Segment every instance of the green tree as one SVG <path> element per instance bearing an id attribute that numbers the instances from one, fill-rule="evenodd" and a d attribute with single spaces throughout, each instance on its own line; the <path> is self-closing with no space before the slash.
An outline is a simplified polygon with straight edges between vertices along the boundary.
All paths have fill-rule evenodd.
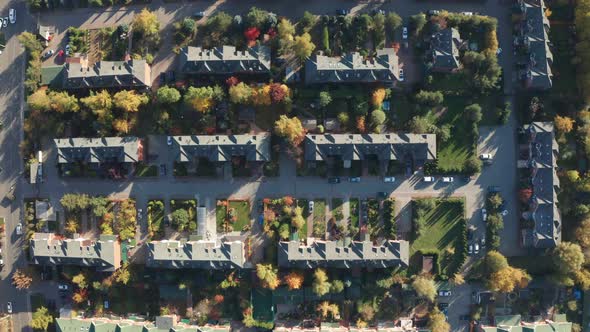
<path id="1" fill-rule="evenodd" d="M 138 94 L 132 90 L 123 90 L 116 93 L 113 98 L 114 106 L 126 112 L 134 113 L 138 112 L 140 107 L 148 103 L 150 99 L 144 94 Z"/>
<path id="2" fill-rule="evenodd" d="M 134 34 L 140 34 L 140 35 L 154 43 L 159 43 L 159 35 L 160 24 L 155 13 L 156 12 L 152 12 L 145 7 L 141 12 L 135 15 L 131 24 Z"/>
<path id="3" fill-rule="evenodd" d="M 60 200 L 61 205 L 66 209 L 72 211 L 79 211 L 88 208 L 90 201 L 89 196 L 85 194 L 65 194 Z"/>
<path id="4" fill-rule="evenodd" d="M 374 110 L 371 114 L 370 118 L 371 120 L 371 125 L 374 127 L 380 126 L 380 125 L 384 124 L 386 120 L 386 116 L 384 112 L 381 110 Z"/>
<path id="5" fill-rule="evenodd" d="M 314 277 L 312 285 L 312 289 L 315 294 L 319 296 L 322 296 L 330 292 L 331 286 L 331 285 L 328 281 L 328 277 L 326 271 L 323 269 L 316 269 L 314 273 Z"/>
<path id="6" fill-rule="evenodd" d="M 313 14 L 308 11 L 305 11 L 302 18 L 299 23 L 301 25 L 304 32 L 309 32 L 317 22 L 317 16 Z"/>
<path id="7" fill-rule="evenodd" d="M 172 224 L 176 226 L 176 228 L 180 231 L 184 231 L 188 226 L 190 221 L 189 220 L 189 216 L 188 212 L 184 209 L 176 209 L 172 214 Z"/>
<path id="8" fill-rule="evenodd" d="M 227 32 L 231 28 L 232 22 L 232 17 L 225 12 L 221 11 L 213 15 L 207 19 L 206 24 L 207 29 L 211 32 L 215 32 L 219 34 L 223 34 Z"/>
<path id="9" fill-rule="evenodd" d="M 295 40 L 293 46 L 293 50 L 295 55 L 302 61 L 310 57 L 315 48 L 315 44 L 311 40 L 311 35 L 307 32 L 299 36 L 295 37 Z"/>
<path id="10" fill-rule="evenodd" d="M 419 35 L 426 24 L 428 22 L 424 13 L 420 13 L 415 15 L 410 16 L 410 23 L 411 29 L 416 33 L 414 34 Z"/>
<path id="11" fill-rule="evenodd" d="M 278 269 L 271 264 L 256 264 L 256 273 L 257 277 L 261 280 L 263 287 L 273 290 L 277 288 L 280 283 L 280 279 L 278 277 Z"/>
<path id="12" fill-rule="evenodd" d="M 431 91 L 421 90 L 414 96 L 416 103 L 427 106 L 431 106 L 432 107 L 440 105 L 444 102 L 444 97 L 441 91 Z"/>
<path id="13" fill-rule="evenodd" d="M 80 101 L 84 106 L 95 114 L 99 119 L 103 119 L 112 117 L 113 102 L 112 97 L 108 91 L 104 90 L 97 92 L 91 91 L 89 96 L 84 98 L 80 99 Z"/>
<path id="14" fill-rule="evenodd" d="M 393 12 L 388 12 L 385 18 L 385 27 L 388 39 L 391 41 L 394 40 L 395 33 L 398 28 L 401 27 L 402 23 L 403 23 L 402 19 L 397 13 Z"/>
<path id="15" fill-rule="evenodd" d="M 95 216 L 100 217 L 104 216 L 108 211 L 108 206 L 110 202 L 106 197 L 102 196 L 97 196 L 89 198 L 89 205 L 92 209 L 92 212 Z"/>
<path id="16" fill-rule="evenodd" d="M 414 116 L 411 120 L 409 125 L 411 133 L 424 134 L 430 132 L 433 128 L 434 126 L 427 117 L 418 116 Z"/>
<path id="17" fill-rule="evenodd" d="M 473 122 L 475 123 L 479 123 L 481 121 L 482 117 L 482 109 L 480 105 L 478 104 L 472 104 L 465 107 L 464 112 L 467 117 Z"/>
<path id="18" fill-rule="evenodd" d="M 475 174 L 481 172 L 482 166 L 482 162 L 479 158 L 475 156 L 472 156 L 466 160 L 464 166 L 464 171 L 468 174 Z"/>
<path id="19" fill-rule="evenodd" d="M 341 293 L 344 289 L 344 283 L 340 280 L 333 280 L 331 283 L 330 292 L 333 293 Z"/>
<path id="20" fill-rule="evenodd" d="M 35 34 L 28 32 L 25 31 L 18 36 L 18 39 L 21 44 L 30 55 L 35 53 L 40 54 L 44 48 L 40 41 L 37 38 Z"/>
<path id="21" fill-rule="evenodd" d="M 430 312 L 429 316 L 428 325 L 427 325 L 429 330 L 433 332 L 449 332 L 450 330 L 450 326 L 446 319 L 445 315 L 435 306 L 433 310 Z"/>
<path id="22" fill-rule="evenodd" d="M 78 99 L 73 95 L 69 95 L 67 92 L 63 91 L 62 92 L 50 91 L 48 96 L 50 100 L 51 105 L 51 109 L 59 113 L 73 112 L 77 112 L 80 108 L 78 103 Z"/>
<path id="23" fill-rule="evenodd" d="M 581 270 L 584 263 L 584 255 L 581 248 L 579 244 L 568 242 L 561 242 L 554 248 L 552 258 L 558 272 L 565 274 L 572 274 L 577 271 Z"/>
<path id="24" fill-rule="evenodd" d="M 163 104 L 173 104 L 177 102 L 181 99 L 181 96 L 179 92 L 176 88 L 172 87 L 164 86 L 165 87 L 160 87 L 157 91 L 157 101 Z"/>
<path id="25" fill-rule="evenodd" d="M 237 104 L 248 104 L 252 97 L 254 91 L 251 87 L 243 82 L 241 82 L 236 85 L 230 87 L 229 92 L 230 102 Z"/>
<path id="26" fill-rule="evenodd" d="M 321 91 L 319 95 L 319 103 L 322 108 L 324 108 L 329 105 L 332 101 L 332 98 L 329 92 L 327 91 Z"/>
<path id="27" fill-rule="evenodd" d="M 412 286 L 416 292 L 419 297 L 423 297 L 431 302 L 434 302 L 437 293 L 436 290 L 436 286 L 433 280 L 423 276 L 419 276 L 412 282 Z"/>
<path id="28" fill-rule="evenodd" d="M 507 260 L 502 254 L 497 251 L 493 250 L 491 250 L 486 254 L 485 259 L 485 266 L 489 274 L 497 272 L 509 266 Z"/>
<path id="29" fill-rule="evenodd" d="M 347 127 L 350 121 L 350 118 L 348 112 L 340 112 L 337 117 L 338 120 L 343 127 Z"/>
<path id="30" fill-rule="evenodd" d="M 468 51 L 464 54 L 462 61 L 464 66 L 463 72 L 467 74 L 467 81 L 473 89 L 480 93 L 485 93 L 496 88 L 500 78 L 502 70 L 497 61 L 497 56 L 494 54 L 481 53 Z"/>
<path id="31" fill-rule="evenodd" d="M 499 193 L 496 193 L 488 197 L 488 202 L 492 210 L 497 210 L 502 205 L 503 201 L 503 199 Z"/>
<path id="32" fill-rule="evenodd" d="M 46 307 L 42 306 L 37 309 L 33 314 L 31 324 L 30 324 L 33 329 L 47 331 L 48 327 L 53 321 L 54 320 L 52 315 L 51 315 Z"/>
<path id="33" fill-rule="evenodd" d="M 38 111 L 47 111 L 51 109 L 51 101 L 49 97 L 44 89 L 41 89 L 36 91 L 27 98 L 27 103 L 29 107 L 33 110 Z"/>
<path id="34" fill-rule="evenodd" d="M 248 27 L 256 27 L 260 29 L 263 29 L 264 25 L 267 21 L 269 14 L 266 10 L 263 10 L 256 7 L 251 7 L 249 11 L 246 16 L 246 23 Z"/>
<path id="35" fill-rule="evenodd" d="M 378 13 L 373 16 L 373 30 L 374 42 L 376 46 L 376 48 L 382 48 L 385 44 L 386 33 L 385 30 L 385 15 L 381 13 Z"/>

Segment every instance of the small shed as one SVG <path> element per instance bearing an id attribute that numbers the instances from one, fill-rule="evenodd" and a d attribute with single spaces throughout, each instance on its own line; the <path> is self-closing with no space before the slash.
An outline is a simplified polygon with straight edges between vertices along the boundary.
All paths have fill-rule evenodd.
<path id="1" fill-rule="evenodd" d="M 309 119 L 304 119 L 301 121 L 302 123 L 303 128 L 308 131 L 312 131 L 316 129 L 317 127 L 317 121 L 316 119 L 308 118 Z"/>

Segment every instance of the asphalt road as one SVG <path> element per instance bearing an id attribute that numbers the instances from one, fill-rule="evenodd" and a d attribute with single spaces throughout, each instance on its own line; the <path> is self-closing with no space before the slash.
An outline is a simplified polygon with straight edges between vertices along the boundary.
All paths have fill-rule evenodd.
<path id="1" fill-rule="evenodd" d="M 33 31 L 35 19 L 27 13 L 24 1 L 0 1 L 0 13 L 4 16 L 8 16 L 8 8 L 16 8 L 17 18 L 16 24 L 10 24 L 2 30 L 7 40 L 6 48 L 0 56 L 0 118 L 4 126 L 0 132 L 0 166 L 3 170 L 0 174 L 0 198 L 4 199 L 0 202 L 0 216 L 6 219 L 6 235 L 3 239 L 3 257 L 5 265 L 0 274 L 0 311 L 6 311 L 6 302 L 11 301 L 13 308 L 13 322 L 15 331 L 25 331 L 30 330 L 27 326 L 31 318 L 29 298 L 26 292 L 18 291 L 11 285 L 11 275 L 18 267 L 27 266 L 21 250 L 22 239 L 16 236 L 15 231 L 16 224 L 21 221 L 22 209 L 22 182 L 19 176 L 23 166 L 18 147 L 23 137 L 22 129 L 24 105 L 24 89 L 23 85 L 26 61 L 24 52 L 16 37 L 21 32 L 25 30 Z M 4 198 L 12 185 L 16 185 L 16 198 L 12 203 Z"/>

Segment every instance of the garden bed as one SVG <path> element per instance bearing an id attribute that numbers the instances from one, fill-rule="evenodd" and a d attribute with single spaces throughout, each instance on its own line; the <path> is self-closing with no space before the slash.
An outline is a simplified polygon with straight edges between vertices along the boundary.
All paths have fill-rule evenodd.
<path id="1" fill-rule="evenodd" d="M 323 199 L 314 199 L 313 220 L 313 236 L 319 238 L 324 238 L 326 230 L 326 201 Z"/>
<path id="2" fill-rule="evenodd" d="M 242 231 L 246 231 L 250 229 L 250 205 L 248 201 L 237 201 L 217 200 L 216 215 L 217 231 L 220 233 L 225 233 L 235 231 L 241 232 Z"/>
<path id="3" fill-rule="evenodd" d="M 309 205 L 308 207 L 309 201 L 306 199 L 298 199 L 297 202 L 297 206 L 302 208 L 303 210 L 303 218 L 305 219 L 305 223 L 303 227 L 302 228 L 298 230 L 298 233 L 299 239 L 306 239 L 307 237 L 307 222 L 309 215 Z"/>
<path id="4" fill-rule="evenodd" d="M 160 240 L 164 238 L 164 225 L 163 221 L 165 212 L 165 208 L 163 200 L 148 200 L 147 211 L 148 231 L 149 235 L 148 236 L 150 240 Z"/>
<path id="5" fill-rule="evenodd" d="M 193 232 L 197 231 L 197 218 L 196 213 L 197 201 L 193 199 L 183 200 L 174 200 L 174 199 L 170 201 L 172 214 L 171 223 L 173 227 L 179 231 L 183 231 L 188 230 L 189 232 Z"/>
<path id="6" fill-rule="evenodd" d="M 349 202 L 350 212 L 349 235 L 354 239 L 358 235 L 359 231 L 359 206 L 360 202 L 358 198 L 351 198 Z"/>

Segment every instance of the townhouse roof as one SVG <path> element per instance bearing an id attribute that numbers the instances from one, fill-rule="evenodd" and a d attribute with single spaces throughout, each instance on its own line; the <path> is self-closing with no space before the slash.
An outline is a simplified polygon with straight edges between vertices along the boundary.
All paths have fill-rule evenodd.
<path id="1" fill-rule="evenodd" d="M 538 248 L 549 248 L 553 247 L 559 243 L 561 239 L 561 216 L 557 204 L 557 193 L 556 189 L 559 188 L 559 180 L 556 172 L 557 162 L 557 156 L 559 152 L 558 145 L 555 139 L 553 122 L 534 122 L 524 128 L 529 132 L 530 138 L 529 144 L 530 154 L 529 166 L 531 167 L 531 182 L 533 189 L 533 193 L 531 202 L 534 207 L 532 215 L 535 225 L 531 234 L 533 238 L 533 245 Z"/>
<path id="2" fill-rule="evenodd" d="M 58 88 L 68 89 L 117 88 L 148 87 L 151 86 L 151 69 L 145 60 L 111 61 L 100 61 L 90 66 L 86 58 L 79 61 L 68 61 L 64 66 L 50 66 L 42 68 L 42 83 Z"/>
<path id="3" fill-rule="evenodd" d="M 418 160 L 426 161 L 436 159 L 436 135 L 432 134 L 399 134 L 391 133 L 389 134 L 308 134 L 305 138 L 305 160 L 312 161 L 324 160 L 330 156 L 340 156 L 344 160 L 362 160 L 366 159 L 368 155 L 376 155 L 379 160 L 400 160 L 409 155 Z"/>
<path id="4" fill-rule="evenodd" d="M 204 241 L 206 240 L 190 241 L 162 240 L 149 242 L 148 247 L 149 251 L 146 265 L 152 267 L 160 267 L 173 269 L 190 268 L 213 269 L 227 269 L 242 268 L 246 260 L 245 255 L 244 243 L 240 241 L 236 241 L 216 243 L 215 241 Z"/>
<path id="5" fill-rule="evenodd" d="M 314 55 L 307 60 L 305 67 L 305 84 L 324 83 L 349 82 L 373 82 L 390 83 L 399 80 L 399 60 L 393 48 L 384 48 L 377 51 L 377 55 L 372 58 L 366 58 L 357 52 L 348 53 L 339 57 L 331 57 L 320 54 Z"/>
<path id="6" fill-rule="evenodd" d="M 204 157 L 213 162 L 221 162 L 230 161 L 233 156 L 242 156 L 248 161 L 269 161 L 271 157 L 270 154 L 270 133 L 265 132 L 253 135 L 249 134 L 241 135 L 209 135 L 175 136 L 172 137 L 173 142 L 172 146 L 177 161 L 182 162 L 186 162 L 196 158 Z"/>
<path id="7" fill-rule="evenodd" d="M 143 321 L 137 321 L 130 319 L 111 319 L 104 317 L 82 318 L 58 318 L 55 320 L 57 332 L 87 332 L 91 331 L 98 332 L 149 332 L 153 331 L 162 332 L 227 332 L 231 331 L 230 325 L 226 324 L 197 326 L 179 322 L 177 317 L 173 315 L 157 316 L 155 322 Z"/>
<path id="8" fill-rule="evenodd" d="M 495 326 L 480 325 L 480 331 L 489 332 L 572 332 L 572 323 L 562 319 L 548 320 L 550 319 L 534 322 L 526 322 L 521 319 L 521 315 L 510 315 L 506 316 L 494 316 Z"/>
<path id="9" fill-rule="evenodd" d="M 407 241 L 398 241 L 388 240 L 380 245 L 376 245 L 369 241 L 352 241 L 348 238 L 342 241 L 325 241 L 317 240 L 308 245 L 303 245 L 296 241 L 283 241 L 279 243 L 278 256 L 278 266 L 285 267 L 312 268 L 318 267 L 349 268 L 357 266 L 378 268 L 393 267 L 399 266 L 404 267 L 408 267 L 409 245 Z"/>
<path id="10" fill-rule="evenodd" d="M 433 60 L 433 70 L 450 70 L 457 69 L 461 66 L 459 59 L 459 48 L 463 42 L 460 36 L 459 31 L 455 28 L 446 28 L 434 33 L 431 37 L 431 48 Z"/>
<path id="11" fill-rule="evenodd" d="M 545 13 L 546 7 L 543 0 L 521 0 L 521 5 L 524 17 L 521 23 L 521 31 L 529 52 L 529 62 L 527 74 L 528 86 L 534 89 L 549 89 L 552 85 L 552 76 L 551 65 L 553 60 L 553 56 L 549 46 L 549 39 L 548 32 L 550 27 L 550 23 Z"/>
<path id="12" fill-rule="evenodd" d="M 64 239 L 58 237 L 51 233 L 35 233 L 30 241 L 30 253 L 33 264 L 46 265 L 70 265 L 94 267 L 101 271 L 113 271 L 120 267 L 121 255 L 120 244 L 115 236 L 101 235 L 98 241 L 84 238 Z"/>
<path id="13" fill-rule="evenodd" d="M 144 159 L 144 147 L 143 140 L 137 137 L 129 136 L 127 137 L 112 137 L 90 138 L 62 138 L 53 140 L 58 154 L 58 163 L 63 164 L 77 162 L 97 163 L 113 161 L 122 162 L 137 162 Z"/>
<path id="14" fill-rule="evenodd" d="M 257 46 L 241 51 L 236 50 L 236 46 L 227 46 L 218 47 L 211 49 L 205 49 L 201 47 L 193 47 L 189 46 L 182 49 L 180 55 L 180 71 L 189 74 L 232 74 L 237 73 L 248 74 L 266 74 L 270 72 L 271 60 L 271 52 L 269 47 L 263 46 Z"/>

